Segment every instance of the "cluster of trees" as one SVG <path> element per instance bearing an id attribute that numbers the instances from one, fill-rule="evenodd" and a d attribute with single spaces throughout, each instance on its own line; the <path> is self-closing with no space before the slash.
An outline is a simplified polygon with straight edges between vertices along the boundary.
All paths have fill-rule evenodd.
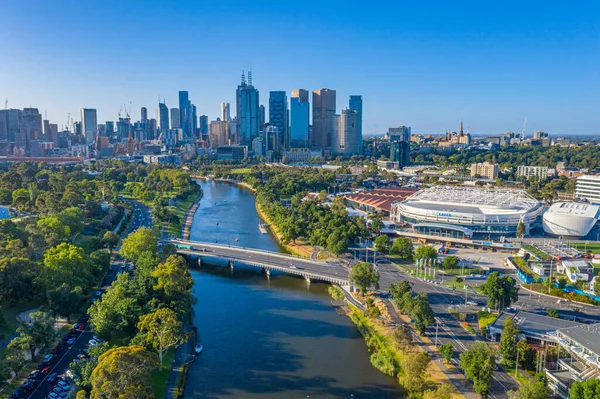
<path id="1" fill-rule="evenodd" d="M 349 281 L 353 284 L 357 286 L 362 293 L 366 293 L 370 287 L 374 287 L 374 289 L 379 289 L 379 284 L 380 274 L 375 268 L 373 264 L 368 262 L 362 262 L 353 266 L 351 271 L 349 275 Z"/>
<path id="2" fill-rule="evenodd" d="M 487 398 L 490 389 L 492 385 L 492 375 L 497 366 L 498 351 L 494 345 L 482 342 L 474 342 L 470 349 L 464 352 L 460 356 L 460 364 L 465 373 L 466 377 L 470 379 L 473 383 L 475 392 L 479 393 L 483 399 Z"/>
<path id="3" fill-rule="evenodd" d="M 79 384 L 93 398 L 107 397 L 106 392 L 117 392 L 125 386 L 129 396 L 143 398 L 151 397 L 151 373 L 162 364 L 165 352 L 187 338 L 182 331 L 182 321 L 188 314 L 193 299 L 191 290 L 193 282 L 186 261 L 181 257 L 173 254 L 173 248 L 167 244 L 159 254 L 156 238 L 150 229 L 142 227 L 127 237 L 121 247 L 120 255 L 135 265 L 134 273 L 121 273 L 100 299 L 89 308 L 90 323 L 97 335 L 107 339 L 116 334 L 122 339 L 123 346 L 111 347 L 107 344 L 96 347 L 88 362 L 73 364 L 79 377 Z"/>
<path id="4" fill-rule="evenodd" d="M 163 169 L 154 167 L 146 170 L 146 174 L 142 176 L 128 173 L 126 178 L 125 189 L 128 193 L 141 200 L 147 202 L 159 202 L 164 195 L 170 193 L 174 193 L 174 197 L 178 199 L 186 198 L 187 196 L 197 192 L 198 186 L 191 178 L 189 173 L 180 169 L 170 168 Z"/>
<path id="5" fill-rule="evenodd" d="M 488 307 L 493 309 L 510 307 L 510 305 L 518 300 L 518 287 L 514 278 L 507 276 L 500 277 L 498 272 L 492 272 L 487 278 L 485 283 L 480 287 L 482 292 L 488 297 Z"/>
<path id="6" fill-rule="evenodd" d="M 399 282 L 390 284 L 390 291 L 395 303 L 400 311 L 404 314 L 410 315 L 414 322 L 415 328 L 423 335 L 428 327 L 435 323 L 434 313 L 428 301 L 427 294 L 423 292 L 421 292 L 414 294 L 412 290 L 412 286 L 408 281 L 404 280 Z"/>

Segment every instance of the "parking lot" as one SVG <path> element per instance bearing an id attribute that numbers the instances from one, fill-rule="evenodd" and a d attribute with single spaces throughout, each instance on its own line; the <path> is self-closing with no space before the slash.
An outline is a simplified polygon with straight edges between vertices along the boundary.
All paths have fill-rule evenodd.
<path id="1" fill-rule="evenodd" d="M 578 250 L 564 243 L 555 241 L 544 241 L 542 242 L 538 242 L 532 245 L 542 251 L 547 253 L 553 257 L 568 258 L 572 258 L 581 257 L 582 253 Z"/>
<path id="2" fill-rule="evenodd" d="M 440 260 L 445 256 L 452 255 L 456 256 L 465 261 L 466 266 L 477 267 L 487 270 L 491 268 L 504 268 L 505 258 L 511 254 L 500 252 L 494 252 L 474 249 L 466 248 L 461 248 L 451 247 L 446 255 L 440 255 Z"/>

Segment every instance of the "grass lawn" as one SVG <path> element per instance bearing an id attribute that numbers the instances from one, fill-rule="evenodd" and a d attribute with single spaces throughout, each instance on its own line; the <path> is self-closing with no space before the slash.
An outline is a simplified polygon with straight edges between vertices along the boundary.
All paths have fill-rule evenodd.
<path id="1" fill-rule="evenodd" d="M 585 251 L 586 250 L 591 251 L 596 254 L 600 254 L 600 243 L 596 242 L 591 242 L 593 243 L 579 243 L 573 244 L 574 247 L 581 251 Z"/>
<path id="2" fill-rule="evenodd" d="M 21 312 L 39 307 L 41 305 L 41 301 L 30 302 L 20 303 L 11 308 L 7 306 L 7 307 L 2 306 L 2 310 L 4 317 L 5 322 L 0 327 L 0 339 L 4 339 L 15 333 L 16 329 L 18 328 L 19 324 L 17 317 Z"/>
<path id="3" fill-rule="evenodd" d="M 526 382 L 530 380 L 525 376 L 524 376 L 520 371 L 516 373 L 516 379 L 519 384 L 522 385 Z M 509 368 L 502 364 L 502 366 L 508 374 L 509 373 L 514 379 L 515 377 L 515 368 Z"/>
<path id="4" fill-rule="evenodd" d="M 530 245 L 522 245 L 522 248 L 528 251 L 536 256 L 540 259 L 543 260 L 548 258 L 552 256 L 551 255 L 545 252 L 540 250 L 537 248 Z"/>
<path id="5" fill-rule="evenodd" d="M 179 221 L 174 223 L 169 223 L 168 229 L 169 235 L 175 237 L 179 237 L 181 233 L 185 215 L 188 210 L 197 198 L 197 195 L 193 194 L 194 195 L 190 195 L 185 199 L 177 202 L 176 205 L 171 208 L 171 211 L 177 216 Z"/>
<path id="6" fill-rule="evenodd" d="M 232 174 L 248 174 L 251 172 L 251 168 L 235 168 L 237 169 L 233 169 L 229 172 Z"/>
<path id="7" fill-rule="evenodd" d="M 163 398 L 165 395 L 168 381 L 171 369 L 174 359 L 176 349 L 175 347 L 171 347 L 164 356 L 163 361 L 163 365 L 160 370 L 157 370 L 152 373 L 152 385 L 155 398 Z"/>
<path id="8" fill-rule="evenodd" d="M 487 329 L 487 326 L 495 321 L 495 319 L 499 316 L 496 314 L 483 311 L 479 311 L 481 312 L 478 312 L 478 317 L 479 327 L 482 332 Z"/>

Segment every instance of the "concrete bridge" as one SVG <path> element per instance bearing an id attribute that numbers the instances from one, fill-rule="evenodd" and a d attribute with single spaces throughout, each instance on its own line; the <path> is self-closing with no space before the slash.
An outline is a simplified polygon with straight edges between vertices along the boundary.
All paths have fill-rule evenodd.
<path id="1" fill-rule="evenodd" d="M 173 239 L 166 241 L 175 245 L 177 253 L 182 255 L 200 258 L 209 258 L 226 260 L 230 267 L 234 267 L 235 263 L 239 263 L 260 268 L 269 276 L 272 269 L 288 274 L 302 276 L 309 282 L 313 280 L 323 281 L 341 285 L 349 285 L 348 275 L 349 271 L 341 265 L 311 260 L 274 252 L 241 247 L 178 239 Z"/>

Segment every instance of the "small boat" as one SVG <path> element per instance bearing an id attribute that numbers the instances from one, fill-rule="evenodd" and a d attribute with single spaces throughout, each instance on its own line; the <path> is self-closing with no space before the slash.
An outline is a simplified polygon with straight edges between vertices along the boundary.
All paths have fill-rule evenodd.
<path id="1" fill-rule="evenodd" d="M 197 344 L 195 347 L 195 352 L 196 354 L 200 354 L 201 353 L 203 349 L 203 345 L 201 344 Z"/>
<path id="2" fill-rule="evenodd" d="M 266 225 L 263 223 L 259 223 L 258 227 L 260 232 L 263 234 L 267 234 L 268 233 L 267 230 Z"/>
<path id="3" fill-rule="evenodd" d="M 219 224 L 217 221 L 216 223 L 217 227 Z"/>
<path id="4" fill-rule="evenodd" d="M 238 242 L 239 240 L 239 238 L 236 238 L 235 241 Z"/>

